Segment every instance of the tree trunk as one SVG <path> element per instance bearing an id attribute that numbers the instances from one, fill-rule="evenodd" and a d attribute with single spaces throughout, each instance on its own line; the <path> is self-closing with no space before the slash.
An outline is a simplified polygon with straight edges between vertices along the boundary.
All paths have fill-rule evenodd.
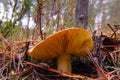
<path id="1" fill-rule="evenodd" d="M 89 0 L 77 0 L 76 9 L 76 17 L 75 15 L 77 26 L 79 26 L 83 25 L 84 28 L 87 29 L 88 23 L 88 6 Z"/>

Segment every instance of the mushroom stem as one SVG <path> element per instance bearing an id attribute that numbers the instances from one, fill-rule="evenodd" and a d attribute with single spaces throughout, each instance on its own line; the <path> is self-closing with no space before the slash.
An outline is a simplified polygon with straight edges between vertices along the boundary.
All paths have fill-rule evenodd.
<path id="1" fill-rule="evenodd" d="M 57 59 L 57 66 L 58 64 L 57 68 L 58 70 L 66 72 L 70 72 L 71 74 L 71 55 L 69 54 L 63 54 L 65 55 L 60 55 Z"/>

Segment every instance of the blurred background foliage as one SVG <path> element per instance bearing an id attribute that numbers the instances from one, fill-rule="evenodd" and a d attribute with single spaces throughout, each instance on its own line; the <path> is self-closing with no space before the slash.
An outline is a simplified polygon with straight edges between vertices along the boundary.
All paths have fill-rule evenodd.
<path id="1" fill-rule="evenodd" d="M 38 3 L 37 0 L 6 0 L 0 0 L 0 32 L 4 37 L 9 38 L 12 40 L 16 40 L 33 39 L 38 39 L 41 34 L 40 33 L 40 29 L 41 27 L 42 34 L 45 38 L 48 35 L 65 28 L 74 27 L 76 26 L 75 14 L 76 4 L 77 0 L 39 0 L 40 2 L 38 7 Z M 92 27 L 93 29 L 97 29 L 101 28 L 106 29 L 108 23 L 115 24 L 120 24 L 120 14 L 119 16 L 120 10 L 119 11 L 120 5 L 120 0 L 89 0 L 88 15 L 89 20 L 88 21 L 88 25 Z M 39 24 L 38 26 L 38 22 L 40 22 Z M 38 18 L 39 17 L 41 18 Z"/>

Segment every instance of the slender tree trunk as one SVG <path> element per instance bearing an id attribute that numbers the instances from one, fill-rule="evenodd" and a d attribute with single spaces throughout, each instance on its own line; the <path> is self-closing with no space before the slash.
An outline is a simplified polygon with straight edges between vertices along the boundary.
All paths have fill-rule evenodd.
<path id="1" fill-rule="evenodd" d="M 41 24 L 42 15 L 41 17 L 42 13 L 42 5 L 43 7 L 42 3 L 39 2 L 39 0 L 37 0 L 37 19 L 40 32 L 40 36 L 42 40 L 44 39 L 43 37 L 42 26 L 42 22 Z"/>
<path id="2" fill-rule="evenodd" d="M 77 0 L 76 9 L 76 17 L 75 15 L 77 26 L 79 26 L 83 25 L 84 28 L 87 29 L 88 23 L 88 6 L 89 0 Z"/>

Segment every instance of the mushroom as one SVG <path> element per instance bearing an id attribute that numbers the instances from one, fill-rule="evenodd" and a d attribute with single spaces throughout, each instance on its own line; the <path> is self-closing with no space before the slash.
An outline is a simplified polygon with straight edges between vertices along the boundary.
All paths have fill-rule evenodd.
<path id="1" fill-rule="evenodd" d="M 90 51 L 92 51 L 94 44 L 90 33 L 86 30 L 79 28 L 71 28 L 69 29 L 63 30 L 56 33 L 50 36 L 36 45 L 30 49 L 28 51 L 28 55 L 37 59 L 44 60 L 50 60 L 56 57 L 57 59 L 57 69 L 64 72 L 68 72 L 71 73 L 71 59 L 72 55 L 83 57 L 87 57 L 88 55 L 86 51 L 88 47 Z"/>

